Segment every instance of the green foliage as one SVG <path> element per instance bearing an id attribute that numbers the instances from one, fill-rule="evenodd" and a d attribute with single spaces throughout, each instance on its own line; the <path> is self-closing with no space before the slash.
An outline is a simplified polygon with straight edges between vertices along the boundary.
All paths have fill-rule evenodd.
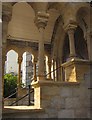
<path id="1" fill-rule="evenodd" d="M 17 76 L 11 74 L 8 74 L 4 75 L 4 97 L 6 97 L 15 92 L 16 90 L 15 89 L 17 86 Z M 12 97 L 16 97 L 16 94 L 12 96 Z"/>

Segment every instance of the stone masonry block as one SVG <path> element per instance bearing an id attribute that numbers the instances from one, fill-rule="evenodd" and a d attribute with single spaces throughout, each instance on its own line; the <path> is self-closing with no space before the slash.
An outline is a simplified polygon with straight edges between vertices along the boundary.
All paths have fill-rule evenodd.
<path id="1" fill-rule="evenodd" d="M 43 96 L 44 95 L 55 95 L 59 94 L 59 89 L 60 91 L 59 87 L 54 86 L 50 87 L 52 86 L 44 86 L 42 89 Z"/>
<path id="2" fill-rule="evenodd" d="M 49 110 L 47 107 L 46 112 L 48 114 L 49 118 L 57 118 L 57 111 L 58 110 L 54 109 L 49 108 Z"/>
<path id="3" fill-rule="evenodd" d="M 51 108 L 57 108 L 55 109 L 65 108 L 65 102 L 63 98 L 61 100 L 60 96 L 54 96 L 56 97 L 52 97 L 51 102 Z"/>
<path id="4" fill-rule="evenodd" d="M 70 109 L 66 110 L 65 109 L 58 112 L 58 118 L 74 118 L 74 110 Z"/>
<path id="5" fill-rule="evenodd" d="M 78 118 L 87 118 L 88 114 L 88 110 L 83 108 L 79 109 L 76 109 L 75 112 L 75 117 Z"/>
<path id="6" fill-rule="evenodd" d="M 71 88 L 67 87 L 62 87 L 60 91 L 60 96 L 63 97 L 71 97 L 72 95 L 72 88 L 70 87 Z"/>
<path id="7" fill-rule="evenodd" d="M 65 107 L 66 109 L 71 108 L 80 108 L 81 106 L 81 104 L 78 97 L 74 97 L 76 98 L 66 98 L 65 101 Z"/>

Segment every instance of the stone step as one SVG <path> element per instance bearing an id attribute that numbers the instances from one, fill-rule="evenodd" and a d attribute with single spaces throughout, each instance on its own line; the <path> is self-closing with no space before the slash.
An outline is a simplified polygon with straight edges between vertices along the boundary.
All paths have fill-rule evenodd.
<path id="1" fill-rule="evenodd" d="M 33 106 L 5 106 L 3 110 L 2 118 L 46 118 L 47 116 L 45 113 L 45 111 L 43 109 L 39 108 L 38 109 Z"/>

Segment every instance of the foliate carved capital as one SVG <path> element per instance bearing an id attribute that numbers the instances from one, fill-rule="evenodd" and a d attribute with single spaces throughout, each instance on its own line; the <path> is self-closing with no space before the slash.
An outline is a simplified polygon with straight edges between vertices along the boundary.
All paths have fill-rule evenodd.
<path id="1" fill-rule="evenodd" d="M 13 15 L 5 15 L 5 13 L 2 17 L 2 20 L 6 22 L 9 22 L 11 20 L 11 16 Z"/>
<path id="2" fill-rule="evenodd" d="M 64 30 L 67 32 L 69 33 L 67 34 L 74 34 L 75 29 L 76 31 L 77 25 L 76 23 L 74 24 L 69 23 L 67 26 L 64 26 Z"/>
<path id="3" fill-rule="evenodd" d="M 39 29 L 40 28 L 44 28 L 44 30 L 46 26 L 48 21 L 49 15 L 48 13 L 44 12 L 39 12 L 36 14 L 35 21 L 34 21 L 36 25 L 38 28 Z"/>
<path id="4" fill-rule="evenodd" d="M 35 65 L 37 63 L 38 59 L 34 57 L 33 62 Z"/>
<path id="5" fill-rule="evenodd" d="M 22 56 L 19 56 L 18 59 L 18 63 L 21 64 L 23 59 Z"/>
<path id="6" fill-rule="evenodd" d="M 3 21 L 9 22 L 11 20 L 12 12 L 12 4 L 10 3 L 3 3 L 2 8 L 2 17 Z"/>

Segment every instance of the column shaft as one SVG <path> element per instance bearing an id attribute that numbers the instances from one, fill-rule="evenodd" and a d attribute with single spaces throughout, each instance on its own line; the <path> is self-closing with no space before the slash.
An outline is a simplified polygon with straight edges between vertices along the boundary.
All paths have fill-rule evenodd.
<path id="1" fill-rule="evenodd" d="M 74 36 L 74 29 L 69 29 L 68 32 L 69 39 L 70 49 L 70 57 L 75 57 L 76 56 L 75 49 Z"/>
<path id="2" fill-rule="evenodd" d="M 55 60 L 53 58 L 53 79 L 55 82 Z"/>
<path id="3" fill-rule="evenodd" d="M 39 56 L 38 54 L 39 58 L 39 62 L 38 66 L 39 64 L 38 71 L 38 76 L 40 77 L 44 77 L 44 28 L 42 27 L 40 28 L 39 29 L 40 34 L 39 47 L 39 54 L 38 52 Z"/>
<path id="4" fill-rule="evenodd" d="M 22 60 L 22 56 L 19 56 L 18 59 L 18 65 L 19 63 L 18 72 L 18 80 L 17 83 L 19 87 L 21 83 L 21 66 Z"/>
<path id="5" fill-rule="evenodd" d="M 92 41 L 90 35 L 91 37 L 90 32 L 87 32 L 87 42 L 88 54 L 89 60 L 92 61 L 92 55 L 91 51 Z"/>
<path id="6" fill-rule="evenodd" d="M 6 56 L 2 55 L 2 108 L 4 108 L 4 70 L 6 58 Z"/>
<path id="7" fill-rule="evenodd" d="M 33 63 L 34 71 L 34 78 L 32 79 L 37 80 L 36 71 L 36 63 L 38 63 L 34 61 Z"/>
<path id="8" fill-rule="evenodd" d="M 51 60 L 52 59 L 48 58 L 48 73 L 49 73 L 47 77 L 49 78 L 47 79 L 51 79 Z"/>
<path id="9" fill-rule="evenodd" d="M 35 21 L 36 25 L 38 28 L 40 34 L 39 45 L 38 58 L 38 78 L 39 80 L 43 80 L 45 78 L 44 71 L 45 66 L 44 65 L 44 58 L 45 60 L 44 51 L 44 30 L 47 24 L 48 20 L 49 14 L 46 13 L 46 11 L 41 11 L 43 12 L 38 11 L 40 12 L 37 12 Z"/>

